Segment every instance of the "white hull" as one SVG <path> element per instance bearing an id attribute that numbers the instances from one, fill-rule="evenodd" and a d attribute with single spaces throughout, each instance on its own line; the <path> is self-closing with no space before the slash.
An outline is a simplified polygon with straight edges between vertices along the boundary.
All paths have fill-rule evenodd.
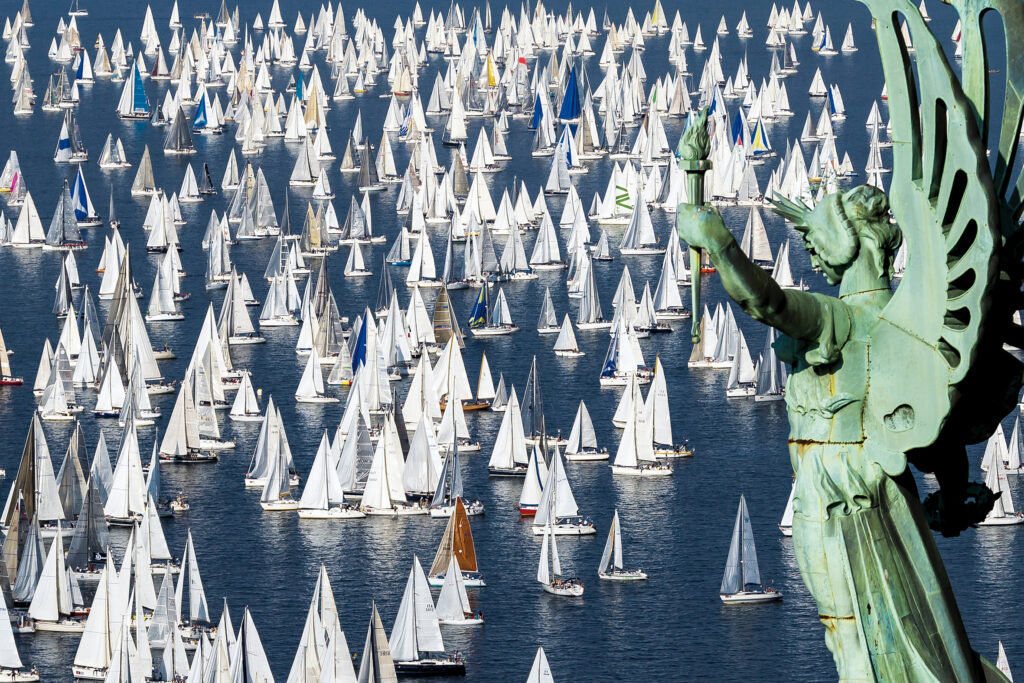
<path id="1" fill-rule="evenodd" d="M 223 450 L 230 450 L 235 449 L 236 445 L 234 441 L 220 441 L 209 439 L 200 439 L 200 445 L 199 443 L 200 450 L 210 450 L 214 451 Z"/>
<path id="2" fill-rule="evenodd" d="M 303 397 L 295 395 L 295 400 L 300 403 L 318 404 L 333 403 L 339 402 L 339 399 L 335 397 L 322 396 L 308 397 Z"/>
<path id="3" fill-rule="evenodd" d="M 599 579 L 614 581 L 636 581 L 648 579 L 648 575 L 644 572 L 640 570 L 618 570 L 610 573 L 604 572 L 598 572 Z"/>
<path id="4" fill-rule="evenodd" d="M 426 515 L 430 513 L 428 508 L 412 506 L 398 506 L 394 508 L 383 508 L 361 507 L 359 510 L 369 516 L 405 516 Z"/>
<path id="5" fill-rule="evenodd" d="M 0 669 L 0 683 L 17 682 L 27 682 L 40 681 L 40 677 L 38 673 L 33 671 L 6 669 Z"/>
<path id="6" fill-rule="evenodd" d="M 298 509 L 298 501 L 293 499 L 291 500 L 282 500 L 271 502 L 260 502 L 261 508 L 265 511 L 294 511 Z"/>
<path id="7" fill-rule="evenodd" d="M 628 248 L 620 249 L 620 253 L 623 255 L 653 255 L 664 254 L 667 248 L 659 247 L 641 247 L 639 248 Z"/>
<path id="8" fill-rule="evenodd" d="M 555 355 L 560 357 L 575 358 L 582 357 L 586 353 L 578 350 L 571 351 L 561 350 L 555 350 Z"/>
<path id="9" fill-rule="evenodd" d="M 596 529 L 593 525 L 579 524 L 559 524 L 552 527 L 554 535 L 559 536 L 576 536 L 591 535 L 596 533 Z M 543 536 L 546 526 L 541 526 L 535 525 L 532 527 L 533 535 L 538 536 Z"/>
<path id="10" fill-rule="evenodd" d="M 791 526 L 785 526 L 780 523 L 779 528 L 783 536 L 788 537 L 792 537 L 793 531 Z"/>
<path id="11" fill-rule="evenodd" d="M 583 452 L 572 454 L 566 454 L 564 459 L 574 462 L 582 462 L 605 461 L 609 459 L 609 454 L 607 451 L 599 452 L 594 452 Z"/>
<path id="12" fill-rule="evenodd" d="M 74 678 L 78 679 L 93 680 L 105 680 L 107 672 L 107 668 L 98 668 L 73 666 L 73 672 Z M 0 672 L 0 681 L 9 680 L 2 677 L 2 672 Z"/>
<path id="13" fill-rule="evenodd" d="M 738 593 L 726 595 L 720 595 L 720 599 L 726 604 L 752 604 L 777 601 L 782 599 L 782 593 L 775 591 L 743 591 Z"/>
<path id="14" fill-rule="evenodd" d="M 35 620 L 34 627 L 36 632 L 76 633 L 84 633 L 85 629 L 85 621 L 65 620 L 58 622 L 41 621 Z"/>
<path id="15" fill-rule="evenodd" d="M 1005 526 L 1018 525 L 1024 523 L 1024 517 L 1020 516 L 1005 516 L 1007 517 L 988 518 L 978 523 L 981 526 Z"/>
<path id="16" fill-rule="evenodd" d="M 473 328 L 470 329 L 471 334 L 475 337 L 487 337 L 508 335 L 519 330 L 518 326 L 514 326 L 510 327 L 495 327 Z"/>
<path id="17" fill-rule="evenodd" d="M 361 519 L 367 517 L 364 513 L 356 509 L 348 508 L 333 507 L 326 510 L 316 509 L 298 509 L 298 515 L 300 519 Z"/>
<path id="18" fill-rule="evenodd" d="M 164 314 L 150 315 L 146 314 L 145 318 L 147 322 L 179 321 L 183 321 L 185 318 L 183 314 Z"/>
<path id="19" fill-rule="evenodd" d="M 601 321 L 597 322 L 586 322 L 582 323 L 578 322 L 576 324 L 577 330 L 591 330 L 610 329 L 612 322 L 610 321 Z"/>
<path id="20" fill-rule="evenodd" d="M 231 345 L 247 345 L 262 344 L 266 342 L 266 338 L 261 336 L 232 336 L 228 338 L 228 343 Z"/>
<path id="21" fill-rule="evenodd" d="M 452 505 L 429 509 L 431 518 L 442 518 L 446 519 L 451 517 L 455 510 L 455 505 Z M 484 514 L 485 510 L 483 505 L 477 501 L 465 505 L 465 508 L 467 516 L 479 516 Z"/>
<path id="22" fill-rule="evenodd" d="M 574 584 L 564 587 L 558 586 L 554 586 L 550 584 L 541 584 L 544 591 L 550 594 L 558 596 L 579 597 L 583 595 L 584 589 L 583 584 Z"/>
<path id="23" fill-rule="evenodd" d="M 640 477 L 659 477 L 672 475 L 673 471 L 671 467 L 667 466 L 637 467 L 617 466 L 612 464 L 611 468 L 613 474 Z"/>
<path id="24" fill-rule="evenodd" d="M 298 326 L 299 322 L 293 318 L 274 318 L 265 320 L 261 319 L 260 324 L 261 328 L 290 327 Z"/>
<path id="25" fill-rule="evenodd" d="M 482 577 L 478 575 L 468 574 L 463 571 L 463 583 L 468 588 L 479 588 L 486 587 L 486 584 Z M 439 588 L 443 586 L 444 582 L 444 575 L 437 576 L 428 576 L 428 582 L 431 587 Z"/>
<path id="26" fill-rule="evenodd" d="M 545 335 L 558 334 L 561 328 L 557 326 L 555 327 L 539 327 L 537 330 L 538 334 Z"/>
<path id="27" fill-rule="evenodd" d="M 752 385 L 748 386 L 741 386 L 730 389 L 727 389 L 726 394 L 727 398 L 748 398 L 753 397 L 756 393 L 756 387 Z"/>
<path id="28" fill-rule="evenodd" d="M 229 414 L 229 418 L 233 421 L 238 422 L 262 422 L 263 418 L 262 414 L 256 413 L 258 414 L 251 414 L 239 415 Z"/>
<path id="29" fill-rule="evenodd" d="M 481 618 L 465 618 L 460 620 L 450 619 L 440 619 L 439 623 L 443 625 L 460 626 L 468 626 L 470 627 L 483 625 L 485 621 Z"/>

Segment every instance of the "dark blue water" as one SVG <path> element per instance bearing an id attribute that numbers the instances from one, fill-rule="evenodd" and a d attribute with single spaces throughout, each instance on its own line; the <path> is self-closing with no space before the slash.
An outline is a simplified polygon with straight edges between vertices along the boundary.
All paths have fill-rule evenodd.
<path id="1" fill-rule="evenodd" d="M 673 333 L 641 341 L 648 362 L 659 354 L 670 381 L 674 432 L 698 450 L 664 482 L 613 478 L 604 464 L 567 465 L 580 508 L 597 522 L 597 537 L 562 540 L 559 553 L 586 581 L 586 595 L 575 602 L 542 594 L 534 579 L 540 544 L 516 513 L 520 482 L 489 479 L 485 463 L 501 417 L 471 412 L 466 419 L 485 450 L 464 458 L 467 494 L 486 503 L 487 515 L 472 522 L 478 555 L 488 586 L 472 595 L 488 622 L 480 629 L 444 628 L 446 644 L 467 656 L 469 681 L 524 681 L 537 646 L 544 645 L 557 680 L 678 680 L 687 679 L 824 680 L 834 676 L 813 603 L 801 582 L 791 545 L 776 529 L 790 486 L 784 405 L 725 400 L 725 372 L 688 370 L 688 321 Z M 414 553 L 429 563 L 444 525 L 424 518 L 341 523 L 300 521 L 293 515 L 262 513 L 257 492 L 244 490 L 241 482 L 259 427 L 226 422 L 222 428 L 238 440 L 238 450 L 211 466 L 163 469 L 165 490 L 188 494 L 192 512 L 165 524 L 166 536 L 177 554 L 191 526 L 211 607 L 218 615 L 221 596 L 228 599 L 236 625 L 245 605 L 251 608 L 277 679 L 287 677 L 319 564 L 327 563 L 349 645 L 361 648 L 373 599 L 389 632 Z M 547 273 L 534 282 L 504 284 L 514 319 L 524 328 L 513 338 L 467 341 L 465 356 L 472 383 L 484 349 L 494 372 L 523 389 L 532 355 L 538 354 L 548 424 L 568 432 L 579 400 L 587 400 L 602 445 L 614 450 L 619 434 L 609 422 L 619 392 L 599 389 L 597 378 L 609 338 L 605 332 L 577 332 L 584 359 L 557 359 L 534 329 L 544 286 L 550 286 L 559 317 L 570 308 L 563 273 Z M 13 478 L 34 403 L 30 387 L 44 338 L 55 342 L 60 331 L 50 309 L 61 257 L 55 253 L 0 249 L 0 324 L 26 386 L 0 390 L 0 463 Z M 992 528 L 938 541 L 975 648 L 994 659 L 997 641 L 1003 640 L 1012 663 L 1024 657 L 1016 615 L 1023 605 L 1014 573 L 1024 537 L 1016 528 Z M 883 83 L 866 10 L 852 1 L 822 4 L 837 45 L 851 20 L 861 52 L 828 58 L 810 52 L 810 35 L 796 39 L 801 71 L 785 80 L 795 117 L 768 125 L 769 135 L 779 151 L 799 133 L 809 106 L 816 121 L 821 102 L 809 103 L 805 92 L 816 67 L 843 89 L 850 118 L 837 125 L 838 144 L 862 170 L 868 149 L 864 120 Z M 156 183 L 170 192 L 178 189 L 187 161 L 162 156 L 163 130 L 117 120 L 113 112 L 121 85 L 100 81 L 84 88 L 78 119 L 91 157 L 85 171 L 94 202 L 104 215 L 109 187 L 114 187 L 124 240 L 131 243 L 135 276 L 148 295 L 157 259 L 146 255 L 141 225 L 148 203 L 128 195 L 135 169 L 102 172 L 95 163 L 108 130 L 119 136 L 136 164 L 147 142 L 154 154 Z M 235 365 L 250 367 L 255 383 L 281 407 L 298 467 L 308 469 L 323 429 L 335 430 L 341 407 L 296 406 L 291 397 L 303 366 L 293 351 L 297 329 L 268 329 L 266 346 L 232 348 Z M 189 223 L 179 230 L 192 300 L 184 304 L 186 322 L 148 326 L 154 346 L 170 343 L 180 358 L 160 366 L 172 380 L 182 376 L 209 299 L 203 287 L 204 256 L 199 243 L 211 210 L 224 211 L 228 198 L 221 196 L 181 208 Z M 63 177 L 73 178 L 73 168 L 51 162 L 61 118 L 41 111 L 19 120 L 0 107 L 1 146 L 15 149 L 46 226 Z M 783 603 L 753 608 L 724 608 L 717 595 L 739 494 L 748 498 L 764 577 L 786 594 Z M 684 16 L 692 36 L 699 21 L 709 46 L 723 10 L 731 30 L 747 8 L 754 39 L 723 38 L 724 71 L 732 76 L 744 54 L 756 84 L 767 75 L 771 55 L 764 46 L 769 4 L 730 2 L 687 6 Z M 596 580 L 596 567 L 609 520 L 617 507 L 624 523 L 627 558 L 650 572 L 649 582 L 625 586 Z M 98 30 L 109 44 L 118 26 L 138 49 L 144 2 L 94 2 L 79 23 L 84 45 L 91 45 Z M 358 110 L 367 135 L 376 142 L 388 101 L 378 91 L 350 102 L 333 103 L 327 115 L 332 143 L 339 157 Z M 46 680 L 68 680 L 78 638 L 42 634 L 17 638 L 24 660 L 38 664 Z M 522 154 L 532 138 L 517 119 L 507 141 L 516 158 L 488 179 L 496 203 L 515 177 L 525 179 L 533 196 L 546 177 L 548 162 Z M 279 212 L 288 191 L 297 230 L 310 191 L 287 190 L 287 180 L 299 147 L 276 140 L 255 160 L 265 171 Z M 344 252 L 332 259 L 332 287 L 343 313 L 353 317 L 375 301 L 383 245 L 364 252 L 375 277 L 346 281 L 342 275 Z M 63 5 L 35 2 L 29 62 L 40 95 L 53 67 L 45 53 Z M 661 258 L 617 257 L 597 266 L 600 294 L 607 312 L 623 265 L 628 263 L 638 294 L 647 279 L 656 284 Z M 231 256 L 261 299 L 267 290 L 262 273 L 273 245 L 267 241 L 234 247 Z M 218 186 L 234 136 L 196 137 L 195 168 L 207 161 Z M 773 246 L 791 238 L 794 274 L 825 292 L 794 235 L 779 220 L 766 218 Z M 375 229 L 393 238 L 401 226 L 393 211 L 398 185 L 371 198 Z M 612 163 L 605 158 L 574 179 L 585 206 L 605 186 Z M 648 38 L 644 60 L 650 83 L 668 70 L 668 36 Z M 88 251 L 77 254 L 83 280 L 96 290 L 103 229 L 92 229 Z M 366 6 L 390 42 L 395 15 L 408 16 L 413 4 L 404 0 Z M 82 423 L 91 449 L 103 428 L 113 455 L 121 433 L 114 423 L 89 418 Z M 355 178 L 331 174 L 338 216 L 347 212 Z M 932 2 L 933 26 L 945 41 L 955 22 L 950 10 Z M 71 427 L 45 425 L 52 455 L 60 457 Z M 766 331 L 742 315 L 739 321 L 753 350 L 761 349 Z M 186 26 L 196 11 L 216 12 L 217 6 L 184 0 L 179 4 Z M 290 24 L 300 7 L 306 17 L 320 4 L 285 1 L 281 9 Z M 166 45 L 170 2 L 153 5 L 156 22 Z M 464 322 L 473 292 L 454 292 L 455 309 Z M 269 3 L 242 7 L 243 22 L 269 13 Z M 658 234 L 665 237 L 673 219 L 660 210 L 652 212 Z M 442 61 L 434 56 L 419 81 L 429 88 Z M 726 209 L 727 221 L 741 231 L 747 209 Z M 687 52 L 690 71 L 698 75 L 707 53 Z M 594 86 L 602 79 L 596 54 L 585 62 Z M 146 83 L 151 103 L 162 100 L 166 84 Z M 704 280 L 710 303 L 722 298 L 716 279 Z M 154 429 L 139 433 L 143 454 L 150 452 Z M 275 68 L 274 84 L 283 89 L 291 71 Z M 441 233 L 431 235 L 439 266 L 443 261 Z M 670 119 L 665 126 L 674 145 L 680 125 Z M 394 144 L 400 169 L 408 158 L 402 144 Z M 404 270 L 394 271 L 404 306 Z M 169 416 L 173 397 L 154 399 Z M 556 220 L 563 200 L 546 199 Z M 772 166 L 757 168 L 762 188 Z M 622 22 L 626 7 L 616 6 L 612 18 Z M 665 2 L 670 19 L 681 4 Z M 638 20 L 650 8 L 634 6 Z M 471 120 L 471 141 L 481 121 Z M 357 5 L 344 5 L 349 21 Z"/>

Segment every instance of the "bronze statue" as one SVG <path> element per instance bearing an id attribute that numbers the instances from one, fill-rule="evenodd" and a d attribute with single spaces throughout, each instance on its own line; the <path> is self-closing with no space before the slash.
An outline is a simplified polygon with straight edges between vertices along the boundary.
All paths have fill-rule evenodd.
<path id="1" fill-rule="evenodd" d="M 986 153 L 988 97 L 979 19 L 982 9 L 994 7 L 1003 11 L 1010 56 L 1020 54 L 1019 28 L 1024 28 L 1024 3 L 955 1 L 964 24 L 964 86 L 953 73 L 939 44 L 909 0 L 862 0 L 873 12 L 888 90 L 894 142 L 890 195 L 868 185 L 828 195 L 812 209 L 800 199 L 774 198 L 773 205 L 802 236 L 814 267 L 839 289 L 837 297 L 784 289 L 743 254 L 717 210 L 700 202 L 679 205 L 678 235 L 692 247 L 707 250 L 727 293 L 750 315 L 780 330 L 776 351 L 792 368 L 785 394 L 790 424 L 789 453 L 795 474 L 793 540 L 803 579 L 813 595 L 842 681 L 965 681 L 1006 680 L 971 648 L 931 530 L 954 536 L 985 518 L 996 500 L 989 488 L 969 482 L 966 445 L 988 438 L 1001 418 L 1015 407 L 1022 382 L 1021 363 L 1003 349 L 1003 342 L 1020 343 L 1024 336 L 1010 321 L 1021 300 L 1020 193 L 1008 192 L 1021 121 L 1024 68 L 1009 66 L 1006 111 L 993 175 Z M 688 132 L 680 148 L 684 170 L 709 153 L 700 131 Z M 937 477 L 942 489 L 922 503 L 908 463 Z M 903 234 L 908 247 L 906 272 L 896 291 L 892 286 L 892 261 Z M 900 27 L 905 19 L 917 55 L 912 60 Z"/>

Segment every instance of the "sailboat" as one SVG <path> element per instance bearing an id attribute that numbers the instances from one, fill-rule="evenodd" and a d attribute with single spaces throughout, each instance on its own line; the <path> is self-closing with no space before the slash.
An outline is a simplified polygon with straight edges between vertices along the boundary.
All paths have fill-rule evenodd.
<path id="1" fill-rule="evenodd" d="M 585 404 L 581 399 L 565 450 L 565 460 L 577 462 L 582 461 L 594 461 L 607 460 L 609 456 L 608 450 L 604 448 L 599 448 L 593 423 Z"/>
<path id="2" fill-rule="evenodd" d="M 440 624 L 444 625 L 467 626 L 478 626 L 484 623 L 482 614 L 473 612 L 461 573 L 457 567 L 455 558 L 453 555 L 449 561 L 449 565 L 445 573 L 445 578 L 434 609 Z"/>
<path id="3" fill-rule="evenodd" d="M 561 329 L 558 323 L 550 293 L 550 288 L 545 286 L 545 291 L 537 326 L 537 330 L 538 334 L 558 334 Z"/>
<path id="4" fill-rule="evenodd" d="M 468 320 L 470 331 L 473 336 L 480 337 L 508 335 L 520 329 L 512 320 L 504 290 L 499 288 L 498 294 L 493 304 L 491 304 L 488 284 L 483 284 L 480 289 L 476 302 Z"/>
<path id="5" fill-rule="evenodd" d="M 302 403 L 336 403 L 340 401 L 337 397 L 324 395 L 325 390 L 319 354 L 315 346 L 310 349 L 305 368 L 295 393 L 296 401 Z"/>
<path id="6" fill-rule="evenodd" d="M 542 535 L 546 529 L 557 535 L 590 535 L 596 533 L 595 526 L 589 518 L 581 516 L 573 493 L 558 448 L 555 447 L 551 456 L 546 478 L 532 527 L 534 535 Z"/>
<path id="7" fill-rule="evenodd" d="M 39 681 L 40 677 L 38 672 L 35 668 L 25 669 L 17 649 L 9 612 L 5 600 L 0 600 L 0 681 L 8 682 L 26 682 Z"/>
<path id="8" fill-rule="evenodd" d="M 649 577 L 641 568 L 631 569 L 624 568 L 623 561 L 623 552 L 620 521 L 617 508 L 616 508 L 598 568 L 598 575 L 600 579 L 620 581 L 628 581 L 644 580 Z"/>
<path id="9" fill-rule="evenodd" d="M 464 492 L 459 455 L 461 446 L 458 439 L 452 438 L 449 445 L 430 507 L 430 514 L 432 518 L 449 518 L 456 513 L 458 505 L 462 505 L 465 513 L 470 516 L 476 516 L 484 514 L 484 506 L 479 500 L 467 502 L 463 497 Z"/>
<path id="10" fill-rule="evenodd" d="M 556 683 L 552 673 L 543 647 L 538 647 L 528 678 L 526 683 Z"/>
<path id="11" fill-rule="evenodd" d="M 289 470 L 289 458 L 280 448 L 276 448 L 267 456 L 270 458 L 268 475 L 261 495 L 260 504 L 263 511 L 288 511 L 297 510 L 300 503 L 291 496 L 291 476 Z"/>
<path id="12" fill-rule="evenodd" d="M 758 374 L 752 359 L 744 336 L 741 330 L 736 330 L 737 346 L 731 367 L 726 389 L 726 398 L 746 398 L 753 397 L 756 393 Z"/>
<path id="13" fill-rule="evenodd" d="M 993 507 L 984 520 L 980 521 L 978 526 L 1001 526 L 1016 525 L 1024 523 L 1024 514 L 1015 510 L 1012 495 L 1008 483 L 1007 472 L 1002 455 L 997 453 L 988 460 L 988 468 L 984 484 L 998 497 Z M 996 433 L 995 438 L 1002 440 L 1001 430 Z"/>
<path id="14" fill-rule="evenodd" d="M 651 419 L 653 415 L 648 415 L 639 387 L 639 382 L 635 375 L 631 379 L 629 385 L 631 411 L 625 422 L 625 428 L 614 460 L 611 466 L 613 474 L 647 477 L 672 475 L 673 470 L 671 466 L 658 460 L 653 444 L 654 440 L 654 431 Z"/>
<path id="15" fill-rule="evenodd" d="M 85 629 L 85 621 L 77 617 L 82 614 L 81 593 L 76 580 L 66 567 L 59 520 L 58 531 L 51 543 L 28 611 L 28 615 L 36 631 L 68 633 L 83 633 Z"/>
<path id="16" fill-rule="evenodd" d="M 676 458 L 692 456 L 694 451 L 685 441 L 681 444 L 674 444 L 671 424 L 670 407 L 668 396 L 668 386 L 664 368 L 659 357 L 656 358 L 654 377 L 644 405 L 644 413 L 652 425 L 655 456 L 659 458 Z"/>
<path id="17" fill-rule="evenodd" d="M 528 467 L 523 483 L 517 508 L 522 516 L 535 516 L 542 497 L 545 484 L 548 478 L 548 470 L 546 462 L 540 452 L 539 446 L 535 445 L 531 453 Z"/>
<path id="18" fill-rule="evenodd" d="M 554 352 L 557 356 L 573 358 L 584 356 L 586 352 L 580 351 L 569 316 L 565 314 L 559 333 L 554 345 Z"/>
<path id="19" fill-rule="evenodd" d="M 418 558 L 414 556 L 413 566 L 409 575 L 389 642 L 397 674 L 426 676 L 442 676 L 466 674 L 465 660 L 460 654 L 444 655 L 445 649 L 429 586 Z"/>
<path id="20" fill-rule="evenodd" d="M 557 549 L 556 539 L 549 522 L 543 529 L 543 538 L 537 574 L 537 579 L 544 591 L 555 595 L 577 597 L 582 596 L 584 591 L 584 584 L 577 576 L 563 576 Z"/>
<path id="21" fill-rule="evenodd" d="M 359 507 L 360 511 L 367 515 L 384 516 L 429 514 L 429 508 L 424 505 L 411 505 L 406 496 L 403 478 L 405 464 L 398 433 L 393 415 L 388 414 L 375 450 Z"/>
<path id="22" fill-rule="evenodd" d="M 371 617 L 360 663 L 358 681 L 365 683 L 398 683 L 395 664 L 389 643 L 375 603 L 373 603 Z"/>
<path id="23" fill-rule="evenodd" d="M 475 547 L 467 513 L 461 498 L 457 498 L 454 513 L 450 516 L 443 536 L 431 565 L 428 581 L 432 587 L 442 586 L 452 560 L 456 560 L 461 573 L 461 579 L 466 587 L 482 587 L 486 585 L 478 568 Z"/>
<path id="24" fill-rule="evenodd" d="M 529 462 L 526 450 L 526 441 L 522 416 L 513 385 L 504 413 L 501 425 L 494 443 L 492 454 L 488 464 L 490 476 L 525 476 Z"/>
<path id="25" fill-rule="evenodd" d="M 230 420 L 238 422 L 257 422 L 262 421 L 263 417 L 256 394 L 252 385 L 251 372 L 245 371 L 242 374 L 242 381 L 229 413 Z"/>
<path id="26" fill-rule="evenodd" d="M 793 503 L 795 491 L 795 481 L 791 489 L 783 515 L 778 525 L 781 533 L 787 537 L 791 537 L 793 532 L 792 528 L 794 512 Z"/>
<path id="27" fill-rule="evenodd" d="M 741 495 L 725 570 L 720 589 L 720 598 L 726 604 L 747 604 L 782 600 L 782 593 L 762 584 L 759 569 L 751 524 L 744 496 Z"/>
<path id="28" fill-rule="evenodd" d="M 366 515 L 346 503 L 342 484 L 337 471 L 332 462 L 328 437 L 325 429 L 309 473 L 298 507 L 298 514 L 301 519 L 351 519 L 364 518 Z"/>
<path id="29" fill-rule="evenodd" d="M 0 386 L 19 386 L 23 384 L 23 377 L 13 375 L 9 357 L 13 352 L 8 349 L 3 337 L 2 332 L 0 332 Z"/>

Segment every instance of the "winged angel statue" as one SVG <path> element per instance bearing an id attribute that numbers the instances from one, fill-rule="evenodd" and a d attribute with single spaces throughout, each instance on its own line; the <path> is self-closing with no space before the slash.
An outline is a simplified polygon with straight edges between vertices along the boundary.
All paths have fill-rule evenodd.
<path id="1" fill-rule="evenodd" d="M 838 297 L 783 289 L 745 257 L 715 208 L 681 204 L 677 220 L 680 238 L 710 254 L 728 294 L 749 314 L 781 331 L 777 353 L 793 366 L 785 392 L 791 431 L 788 450 L 796 473 L 793 536 L 801 574 L 813 595 L 842 681 L 969 681 L 1006 680 L 972 649 L 930 529 L 952 537 L 984 518 L 996 500 L 990 489 L 969 481 L 966 445 L 984 440 L 1015 404 L 1022 382 L 1022 364 L 1004 349 L 1004 343 L 1024 349 L 1024 330 L 1012 322 L 1013 311 L 1022 306 L 1024 177 L 1015 165 L 1024 106 L 1024 3 L 1019 0 L 951 0 L 962 20 L 962 78 L 958 80 L 940 45 L 910 0 L 861 0 L 872 11 L 887 85 L 894 143 L 890 196 L 868 185 L 829 195 L 812 208 L 777 196 L 773 205 L 803 237 L 813 265 L 840 291 Z M 684 162 L 707 157 L 707 131 L 691 124 L 679 149 Z M 941 488 L 922 503 L 908 464 L 935 475 Z M 993 11 L 1002 15 L 1006 38 L 997 43 L 982 34 L 981 15 Z M 892 262 L 902 234 L 909 247 L 905 275 L 893 292 Z M 998 49 L 1008 65 L 1002 84 L 988 71 L 988 56 Z M 989 158 L 986 148 L 994 112 L 1001 126 Z M 900 28 L 905 20 L 913 49 Z"/>

